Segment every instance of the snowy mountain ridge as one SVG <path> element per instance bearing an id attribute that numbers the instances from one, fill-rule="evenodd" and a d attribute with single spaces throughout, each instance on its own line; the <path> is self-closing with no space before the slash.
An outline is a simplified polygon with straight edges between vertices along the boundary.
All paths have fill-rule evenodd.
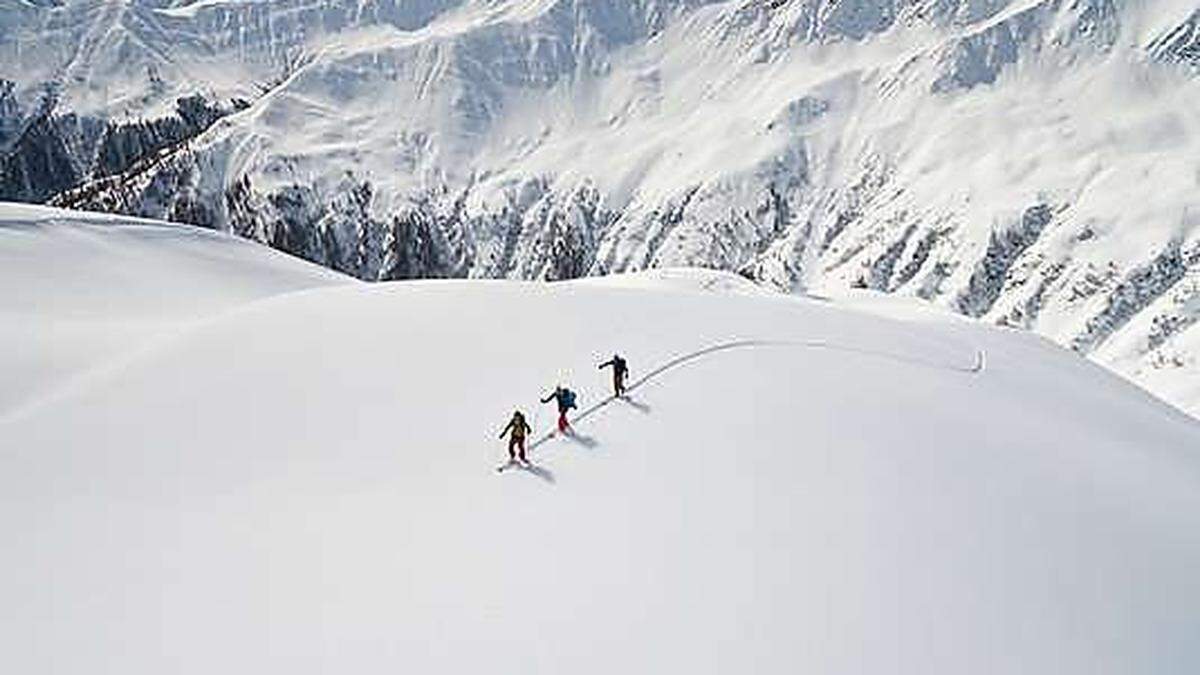
<path id="1" fill-rule="evenodd" d="M 57 110 L 108 120 L 170 117 L 178 98 L 201 93 L 220 117 L 181 142 L 124 142 L 116 176 L 99 175 L 92 160 L 75 160 L 82 184 L 55 197 L 55 204 L 189 222 L 229 230 L 367 280 L 444 277 L 559 279 L 678 265 L 728 269 L 780 290 L 867 288 L 923 298 L 986 321 L 1032 329 L 1114 368 L 1188 410 L 1200 411 L 1200 234 L 1195 7 L 1179 1 L 892 2 L 615 0 L 203 3 L 88 2 L 47 9 L 10 1 L 3 9 L 4 77 L 17 83 L 8 108 L 34 109 L 41 82 L 52 82 Z M 87 157 L 105 131 L 63 133 L 66 157 Z"/>

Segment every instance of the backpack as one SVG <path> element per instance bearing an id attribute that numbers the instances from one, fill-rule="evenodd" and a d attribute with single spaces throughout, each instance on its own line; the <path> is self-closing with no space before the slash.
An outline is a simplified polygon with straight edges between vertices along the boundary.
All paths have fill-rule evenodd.
<path id="1" fill-rule="evenodd" d="M 576 408 L 576 394 L 572 391 L 568 389 L 564 389 L 562 393 L 562 403 L 564 408 L 571 409 Z"/>

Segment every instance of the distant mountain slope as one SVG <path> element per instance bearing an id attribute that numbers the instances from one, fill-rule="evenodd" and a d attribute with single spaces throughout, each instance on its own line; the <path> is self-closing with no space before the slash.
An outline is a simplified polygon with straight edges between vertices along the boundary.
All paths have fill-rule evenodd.
<path id="1" fill-rule="evenodd" d="M 131 305 L 150 319 L 226 305 L 234 295 L 275 294 L 184 328 L 63 392 L 0 420 L 0 595 L 5 601 L 0 657 L 6 673 L 279 673 L 731 673 L 1124 675 L 1195 672 L 1200 665 L 1195 609 L 1200 603 L 1200 425 L 1112 374 L 1037 337 L 887 304 L 866 314 L 834 301 L 766 294 L 728 273 L 693 271 L 549 284 L 474 281 L 337 284 L 225 237 L 179 228 L 109 230 L 42 224 L 24 233 L 84 239 L 93 266 L 129 259 L 77 296 L 77 268 L 47 260 L 36 280 L 0 264 L 0 281 L 50 318 Z M 554 415 L 536 401 L 556 381 L 575 387 L 586 410 L 574 437 L 548 440 L 532 451 L 538 468 L 495 473 L 506 452 L 497 436 L 516 406 L 526 411 L 540 439 Z M 635 381 L 630 400 L 605 402 L 609 386 L 596 365 L 617 349 L 629 359 Z M 179 307 L 129 296 L 134 289 L 180 288 Z M 48 334 L 40 330 L 2 352 L 20 354 Z M 10 232 L 0 251 L 27 245 Z M 137 284 L 112 280 L 123 268 Z"/>
<path id="2" fill-rule="evenodd" d="M 138 134 L 115 176 L 77 169 L 79 187 L 57 194 L 55 204 L 189 222 L 235 232 L 366 280 L 444 277 L 559 279 L 676 265 L 731 269 L 779 290 L 861 287 L 924 298 L 985 321 L 1031 329 L 1117 369 L 1184 407 L 1200 411 L 1200 201 L 1194 5 L 1174 0 L 1015 0 L 1011 1 L 599 0 L 241 3 L 121 3 L 90 0 L 55 9 L 8 9 L 0 52 L 14 55 L 0 75 L 18 82 L 9 109 L 35 107 L 39 82 L 52 81 L 58 109 L 83 115 L 170 118 L 179 98 L 199 94 L 229 114 L 180 141 L 161 146 Z M 87 135 L 73 122 L 51 147 L 77 147 Z"/>

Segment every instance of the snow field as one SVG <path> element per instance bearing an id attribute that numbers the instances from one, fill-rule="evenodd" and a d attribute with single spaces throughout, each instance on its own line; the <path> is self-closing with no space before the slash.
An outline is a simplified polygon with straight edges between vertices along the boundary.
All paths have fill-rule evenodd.
<path id="1" fill-rule="evenodd" d="M 0 547 L 0 668 L 25 673 L 617 672 L 1172 673 L 1195 669 L 1200 543 L 1200 428 L 1195 422 L 1097 366 L 1027 334 L 998 330 L 897 305 L 755 295 L 730 275 L 690 270 L 560 284 L 461 282 L 324 285 L 264 249 L 238 249 L 239 270 L 276 280 L 290 276 L 294 289 L 222 306 L 232 274 L 205 276 L 230 240 L 165 229 L 148 249 L 212 253 L 177 259 L 168 276 L 193 282 L 181 299 L 222 309 L 128 354 L 103 372 L 0 420 L 0 527 L 7 535 Z M 526 410 L 538 435 L 553 425 L 553 411 L 535 401 L 559 380 L 579 391 L 584 410 L 608 395 L 609 372 L 595 369 L 616 350 L 629 358 L 633 382 L 676 358 L 732 341 L 789 341 L 715 351 L 667 369 L 578 423 L 578 438 L 549 440 L 532 453 L 541 472 L 493 472 L 506 455 L 498 434 L 516 405 Z M 30 305 L 54 316 L 57 281 L 77 268 L 47 266 Z M 113 247 L 89 253 L 90 264 L 121 263 L 127 235 L 119 229 L 91 233 Z M 139 273 L 143 288 L 168 283 L 160 267 Z M 47 237 L 57 252 L 58 227 L 29 226 L 27 236 Z M 114 286 L 113 307 L 128 296 Z"/>

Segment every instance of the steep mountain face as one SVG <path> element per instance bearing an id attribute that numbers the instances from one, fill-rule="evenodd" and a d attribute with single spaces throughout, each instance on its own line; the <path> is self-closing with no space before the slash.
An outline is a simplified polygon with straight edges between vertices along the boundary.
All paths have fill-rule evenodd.
<path id="1" fill-rule="evenodd" d="M 1189 64 L 1194 67 L 1200 67 L 1200 9 L 1196 9 L 1188 19 L 1170 30 L 1164 33 L 1152 43 L 1151 50 L 1155 57 L 1163 61 L 1175 62 Z"/>
<path id="2" fill-rule="evenodd" d="M 46 91 L 33 114 L 25 116 L 12 94 L 13 83 L 0 79 L 0 146 L 5 148 L 0 157 L 0 199 L 28 202 L 41 202 L 65 191 L 97 179 L 126 172 L 133 166 L 162 152 L 175 149 L 205 130 L 218 119 L 249 104 L 239 98 L 226 107 L 213 103 L 200 94 L 178 98 L 175 113 L 162 117 L 124 121 L 111 121 L 98 116 L 59 112 L 57 96 L 52 89 Z M 3 96 L 7 92 L 10 96 L 6 106 Z"/>
<path id="3" fill-rule="evenodd" d="M 210 101 L 244 101 L 245 106 L 196 133 L 97 171 L 95 161 L 77 172 L 74 189 L 48 185 L 59 205 L 179 220 L 236 232 L 362 278 L 491 277 L 559 279 L 673 265 L 725 268 L 784 291 L 857 286 L 918 296 L 983 320 L 1034 330 L 1117 368 L 1191 411 L 1200 411 L 1200 136 L 1196 8 L 1174 0 L 1133 3 L 1110 0 L 735 0 L 590 0 L 234 3 L 72 2 L 53 10 L 10 1 L 3 11 L 3 76 L 17 83 L 0 107 L 29 106 L 42 82 L 56 82 L 60 112 L 106 119 L 175 117 L 174 101 L 200 92 Z M 43 155 L 80 164 L 70 145 Z M 29 56 L 35 38 L 43 56 Z"/>

